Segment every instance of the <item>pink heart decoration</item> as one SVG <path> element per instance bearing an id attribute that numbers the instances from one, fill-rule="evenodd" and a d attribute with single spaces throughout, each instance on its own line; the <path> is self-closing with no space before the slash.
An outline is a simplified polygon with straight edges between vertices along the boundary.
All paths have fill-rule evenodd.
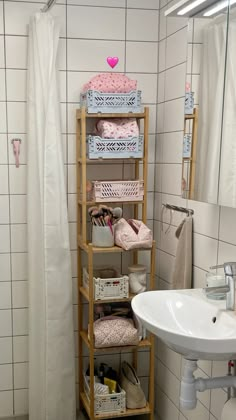
<path id="1" fill-rule="evenodd" d="M 109 67 L 113 68 L 118 64 L 119 60 L 119 58 L 117 57 L 107 57 L 107 63 L 111 66 Z"/>

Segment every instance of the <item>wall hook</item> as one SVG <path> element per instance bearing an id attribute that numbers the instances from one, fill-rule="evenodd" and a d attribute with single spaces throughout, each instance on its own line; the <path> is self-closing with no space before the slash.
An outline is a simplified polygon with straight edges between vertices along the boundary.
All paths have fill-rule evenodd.
<path id="1" fill-rule="evenodd" d="M 18 169 L 19 167 L 19 161 L 20 149 L 21 139 L 17 138 L 13 139 L 12 138 L 11 142 L 13 146 L 13 151 L 15 158 L 15 164 Z"/>

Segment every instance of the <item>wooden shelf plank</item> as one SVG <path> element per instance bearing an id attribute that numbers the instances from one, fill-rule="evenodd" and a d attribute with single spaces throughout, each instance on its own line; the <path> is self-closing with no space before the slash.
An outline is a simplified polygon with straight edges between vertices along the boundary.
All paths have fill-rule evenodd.
<path id="1" fill-rule="evenodd" d="M 130 302 L 133 298 L 136 295 L 134 294 L 130 294 L 128 298 L 121 298 L 113 299 L 115 298 L 105 299 L 100 299 L 98 300 L 94 299 L 93 302 L 95 304 L 105 303 L 120 302 Z M 87 301 L 89 301 L 89 291 L 88 289 L 84 287 L 80 287 L 80 292 Z"/>
<path id="2" fill-rule="evenodd" d="M 95 206 L 97 204 L 108 204 L 112 203 L 116 204 L 119 203 L 121 205 L 128 205 L 143 204 L 144 202 L 144 200 L 136 201 L 121 201 L 123 202 L 113 200 L 111 201 L 108 200 L 107 202 L 101 201 L 103 202 L 95 201 L 83 201 L 79 199 L 78 202 L 79 205 L 83 205 L 84 204 L 90 206 Z"/>
<path id="3" fill-rule="evenodd" d="M 97 159 L 86 159 L 86 164 L 113 164 L 111 165 L 118 164 L 127 163 L 128 160 L 130 164 L 134 164 L 136 160 L 142 162 L 144 158 L 115 158 L 111 159 L 99 158 Z M 78 158 L 78 163 L 82 164 L 82 158 Z"/>
<path id="4" fill-rule="evenodd" d="M 131 113 L 133 112 L 125 113 L 89 113 L 85 112 L 85 117 L 88 118 L 130 118 L 134 118 L 141 119 L 145 118 L 145 112 L 137 113 Z M 77 119 L 81 119 L 81 111 L 82 110 L 78 109 L 76 111 L 76 117 Z"/>
<path id="5" fill-rule="evenodd" d="M 125 412 L 121 413 L 114 412 L 106 413 L 96 414 L 93 416 L 97 419 L 109 419 L 113 418 L 126 417 L 133 416 L 150 414 L 151 410 L 148 403 L 147 403 L 146 407 L 139 409 L 126 409 Z M 86 411 L 89 417 L 90 417 L 90 409 L 89 402 L 85 393 L 81 392 L 80 395 L 81 400 Z"/>
<path id="6" fill-rule="evenodd" d="M 191 120 L 196 118 L 196 114 L 185 114 L 185 120 Z"/>
<path id="7" fill-rule="evenodd" d="M 123 249 L 117 246 L 115 246 L 113 247 L 104 248 L 100 247 L 92 247 L 93 253 L 118 253 L 125 252 Z M 89 248 L 89 246 L 88 248 L 89 243 L 83 243 L 81 238 L 79 235 L 78 242 L 78 246 L 84 250 L 84 251 L 88 252 Z"/>
<path id="8" fill-rule="evenodd" d="M 100 247 L 92 247 L 93 253 L 117 253 L 135 251 L 133 252 L 142 251 L 152 251 L 152 248 L 155 247 L 155 241 L 152 242 L 152 247 L 150 248 L 135 248 L 128 251 L 127 251 L 122 248 L 117 246 L 104 248 Z M 88 252 L 90 243 L 84 243 L 80 235 L 78 235 L 78 242 L 77 240 L 78 246 L 86 252 Z"/>
<path id="9" fill-rule="evenodd" d="M 137 344 L 139 345 L 120 346 L 112 347 L 98 348 L 94 348 L 94 352 L 97 353 L 109 353 L 114 352 L 129 351 L 134 349 L 138 349 L 142 348 L 151 347 L 151 341 L 147 339 L 143 339 Z M 87 347 L 90 348 L 90 342 L 88 338 L 88 335 L 87 331 L 81 331 L 80 334 L 81 337 Z"/>

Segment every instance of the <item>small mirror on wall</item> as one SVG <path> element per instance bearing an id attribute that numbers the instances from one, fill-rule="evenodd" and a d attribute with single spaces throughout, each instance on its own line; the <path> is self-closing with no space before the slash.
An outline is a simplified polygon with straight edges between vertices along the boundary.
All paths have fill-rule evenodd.
<path id="1" fill-rule="evenodd" d="M 224 2 L 215 0 L 206 0 L 200 4 L 191 0 L 180 0 L 166 11 L 167 16 L 189 17 L 188 49 L 186 79 L 184 130 L 182 161 L 182 193 L 183 197 L 195 200 L 232 207 L 236 207 L 236 77 L 236 51 L 235 47 L 236 31 L 236 7 L 229 0 Z"/>
<path id="2" fill-rule="evenodd" d="M 193 19 L 192 24 L 193 28 L 190 41 L 188 44 L 188 54 L 186 84 L 185 115 L 182 164 L 182 191 L 184 197 L 196 200 L 217 204 L 219 200 L 219 187 L 221 156 L 224 103 L 225 77 L 226 52 L 228 24 L 227 19 L 227 15 L 223 14 L 212 19 L 208 18 L 204 19 L 200 18 Z"/>

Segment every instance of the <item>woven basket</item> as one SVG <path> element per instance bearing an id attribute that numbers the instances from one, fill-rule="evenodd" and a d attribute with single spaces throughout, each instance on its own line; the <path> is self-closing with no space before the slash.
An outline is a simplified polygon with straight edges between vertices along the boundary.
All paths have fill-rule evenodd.
<path id="1" fill-rule="evenodd" d="M 99 136 L 94 136 L 90 135 L 87 137 L 88 151 L 88 159 L 115 159 L 138 158 L 143 158 L 143 151 L 144 139 L 143 135 L 136 137 L 125 138 L 117 139 L 106 139 Z"/>
<path id="2" fill-rule="evenodd" d="M 129 277 L 125 275 L 122 276 L 117 273 L 116 272 L 115 277 L 103 278 L 99 276 L 101 270 L 97 269 L 94 269 L 94 275 L 93 279 L 94 285 L 94 299 L 99 300 L 113 299 L 128 298 L 129 294 Z M 85 288 L 89 288 L 89 277 L 87 269 L 84 266 L 83 271 L 83 285 Z"/>
<path id="3" fill-rule="evenodd" d="M 118 384 L 118 388 L 119 392 L 114 393 L 105 395 L 94 395 L 94 412 L 95 414 L 104 413 L 122 413 L 126 411 L 126 395 L 125 391 L 121 389 L 119 385 Z M 84 390 L 87 397 L 88 401 L 90 401 L 90 389 L 88 381 L 86 375 L 84 375 Z"/>
<path id="4" fill-rule="evenodd" d="M 95 202 L 111 202 L 132 201 L 142 201 L 144 194 L 144 181 L 140 180 L 131 181 L 127 181 L 122 180 L 122 181 L 92 181 L 93 187 L 93 195 Z"/>
<path id="5" fill-rule="evenodd" d="M 124 113 L 133 112 L 137 113 L 142 111 L 141 106 L 141 91 L 135 90 L 128 93 L 105 93 L 94 90 L 88 90 L 87 92 L 81 93 L 80 98 L 81 107 L 83 106 L 87 108 L 87 113 Z"/>

